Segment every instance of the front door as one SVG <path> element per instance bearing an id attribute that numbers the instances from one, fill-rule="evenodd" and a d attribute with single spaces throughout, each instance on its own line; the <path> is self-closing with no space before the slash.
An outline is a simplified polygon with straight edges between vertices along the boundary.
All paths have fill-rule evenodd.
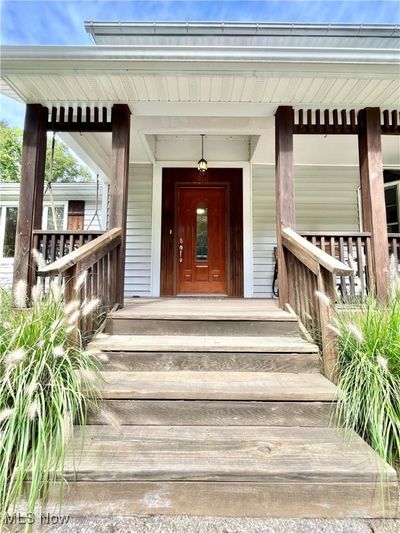
<path id="1" fill-rule="evenodd" d="M 177 274 L 177 294 L 227 294 L 227 259 L 228 253 L 227 230 L 227 186 L 186 186 L 180 185 L 178 189 L 178 215 L 177 234 L 178 242 L 177 259 L 178 263 Z"/>

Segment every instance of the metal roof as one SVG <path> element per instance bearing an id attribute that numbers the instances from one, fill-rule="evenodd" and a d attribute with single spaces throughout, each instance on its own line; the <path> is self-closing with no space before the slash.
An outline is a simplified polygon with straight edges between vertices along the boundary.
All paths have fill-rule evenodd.
<path id="1" fill-rule="evenodd" d="M 95 44 L 102 45 L 112 44 L 127 45 L 177 45 L 222 46 L 300 46 L 359 48 L 399 48 L 400 27 L 396 25 L 319 24 L 277 23 L 210 22 L 115 22 L 87 21 L 84 28 L 91 36 Z"/>

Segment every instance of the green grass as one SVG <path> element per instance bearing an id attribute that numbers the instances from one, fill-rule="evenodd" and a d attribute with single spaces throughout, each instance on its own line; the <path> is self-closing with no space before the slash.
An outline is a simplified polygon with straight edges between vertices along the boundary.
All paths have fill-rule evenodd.
<path id="1" fill-rule="evenodd" d="M 62 479 L 66 445 L 75 423 L 85 424 L 88 407 L 95 402 L 98 371 L 93 357 L 84 351 L 79 335 L 74 334 L 75 342 L 71 337 L 74 332 L 72 313 L 82 312 L 77 301 L 65 311 L 60 288 L 53 284 L 52 289 L 45 295 L 41 294 L 38 286 L 33 293 L 34 300 L 30 309 L 12 309 L 10 291 L 0 290 L 0 507 L 0 525 L 4 520 L 5 512 L 11 512 L 15 504 L 24 497 L 27 504 L 26 512 L 33 512 L 38 501 L 46 496 L 53 481 Z M 21 306 L 24 301 L 23 287 L 19 287 Z"/>
<path id="2" fill-rule="evenodd" d="M 337 414 L 344 426 L 354 430 L 387 462 L 394 465 L 400 461 L 400 290 L 396 289 L 388 305 L 380 305 L 373 296 L 369 296 L 363 304 L 353 308 L 344 306 L 338 314 L 336 324 L 339 331 L 338 392 Z"/>

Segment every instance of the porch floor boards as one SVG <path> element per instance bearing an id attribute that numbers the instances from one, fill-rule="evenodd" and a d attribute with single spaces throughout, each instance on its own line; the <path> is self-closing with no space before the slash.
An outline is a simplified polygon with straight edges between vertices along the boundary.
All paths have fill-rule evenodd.
<path id="1" fill-rule="evenodd" d="M 274 320 L 295 322 L 297 318 L 278 307 L 278 301 L 270 299 L 244 299 L 213 297 L 188 297 L 157 298 L 129 298 L 125 300 L 123 309 L 110 313 L 110 318 L 174 319 L 211 320 L 216 319 L 223 320 Z"/>

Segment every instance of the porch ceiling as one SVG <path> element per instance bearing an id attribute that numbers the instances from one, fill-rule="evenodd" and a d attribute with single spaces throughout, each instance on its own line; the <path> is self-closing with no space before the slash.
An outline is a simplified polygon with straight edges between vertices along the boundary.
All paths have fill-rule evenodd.
<path id="1" fill-rule="evenodd" d="M 41 103 L 45 105 L 65 105 L 84 104 L 110 105 L 120 102 L 129 103 L 134 113 L 137 104 L 149 102 L 156 103 L 165 104 L 167 110 L 170 103 L 185 103 L 270 104 L 274 106 L 287 104 L 300 107 L 332 107 L 397 106 L 400 99 L 399 70 L 394 66 L 367 73 L 360 72 L 356 64 L 353 72 L 337 72 L 334 67 L 331 72 L 309 71 L 297 68 L 285 73 L 277 69 L 273 72 L 252 71 L 231 73 L 222 72 L 186 73 L 152 73 L 125 71 L 113 72 L 53 72 L 49 74 L 33 72 L 9 72 L 3 67 L 1 93 L 28 103 Z"/>

